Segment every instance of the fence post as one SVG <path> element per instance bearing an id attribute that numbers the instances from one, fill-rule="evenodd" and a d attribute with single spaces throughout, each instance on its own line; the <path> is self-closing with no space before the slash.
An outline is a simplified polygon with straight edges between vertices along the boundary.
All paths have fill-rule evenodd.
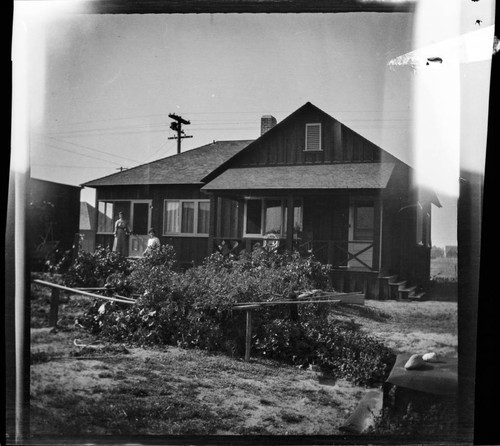
<path id="1" fill-rule="evenodd" d="M 245 361 L 249 362 L 250 358 L 251 342 L 252 322 L 252 318 L 251 309 L 247 309 L 246 312 L 246 335 L 245 356 Z"/>
<path id="2" fill-rule="evenodd" d="M 289 309 L 290 307 L 290 316 L 292 321 L 298 321 L 298 305 L 296 304 L 290 304 Z M 297 295 L 296 293 L 292 291 L 288 296 L 289 300 L 297 300 Z"/>
<path id="3" fill-rule="evenodd" d="M 49 320 L 49 326 L 53 327 L 57 327 L 58 316 L 59 298 L 59 289 L 55 288 L 52 288 L 51 295 L 50 309 Z"/>
<path id="4" fill-rule="evenodd" d="M 73 261 L 75 261 L 78 257 L 80 246 L 80 233 L 75 233 L 74 237 L 73 246 Z"/>

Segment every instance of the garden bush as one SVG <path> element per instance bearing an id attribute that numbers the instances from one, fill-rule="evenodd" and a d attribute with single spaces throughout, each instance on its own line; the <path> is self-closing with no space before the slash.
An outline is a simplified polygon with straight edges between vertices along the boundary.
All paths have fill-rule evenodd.
<path id="1" fill-rule="evenodd" d="M 111 302 L 95 304 L 82 321 L 91 331 L 111 340 L 142 345 L 158 344 L 225 352 L 234 355 L 243 355 L 245 347 L 245 313 L 231 309 L 235 303 L 278 300 L 288 297 L 290 293 L 316 288 L 327 289 L 329 268 L 312 258 L 302 258 L 296 253 L 283 254 L 257 249 L 238 258 L 228 258 L 214 253 L 200 265 L 182 272 L 176 271 L 175 254 L 172 247 L 166 246 L 161 250 L 136 261 L 130 271 L 118 269 L 108 276 L 108 282 L 124 293 L 135 293 L 140 296 L 134 306 Z M 302 366 L 315 364 L 324 371 L 360 384 L 370 384 L 383 381 L 393 358 L 389 350 L 380 343 L 362 333 L 351 323 L 329 321 L 327 307 L 323 304 L 311 304 L 300 308 L 300 321 L 290 318 L 290 309 L 285 306 L 267 306 L 253 313 L 253 335 L 254 354 Z M 79 262 L 86 267 L 88 262 Z"/>
<path id="2" fill-rule="evenodd" d="M 325 374 L 339 378 L 343 378 L 360 385 L 372 385 L 379 384 L 384 382 L 395 360 L 395 355 L 380 342 L 363 333 L 352 323 L 329 321 L 323 316 L 311 316 L 306 319 L 301 315 L 301 321 L 293 321 L 289 319 L 274 319 L 260 326 L 260 333 L 254 338 L 255 348 L 261 355 L 304 367 L 314 365 Z"/>
<path id="3" fill-rule="evenodd" d="M 126 258 L 115 252 L 112 252 L 108 247 L 98 246 L 93 253 L 80 250 L 75 260 L 63 275 L 66 286 L 93 287 L 104 286 L 108 277 L 112 274 L 121 273 L 127 274 L 130 270 L 130 266 Z"/>

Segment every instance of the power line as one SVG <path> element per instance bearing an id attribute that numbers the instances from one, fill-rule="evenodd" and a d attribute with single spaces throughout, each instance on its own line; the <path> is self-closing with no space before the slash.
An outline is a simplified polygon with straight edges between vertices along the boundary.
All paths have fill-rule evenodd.
<path id="1" fill-rule="evenodd" d="M 92 120 L 76 121 L 60 124 L 58 125 L 69 126 L 93 123 L 118 121 L 122 121 L 134 119 L 149 118 L 154 117 L 165 118 L 169 115 L 165 113 L 156 113 L 158 114 L 134 115 L 127 117 L 108 118 Z M 234 115 L 237 114 L 255 114 L 286 113 L 290 114 L 290 110 L 243 111 L 240 110 L 236 111 L 209 111 L 205 112 L 189 111 L 183 111 L 190 115 L 203 115 L 226 114 Z M 397 113 L 411 112 L 407 109 L 393 109 L 389 110 L 385 109 L 358 110 L 354 109 L 337 109 L 328 111 L 330 114 L 337 113 L 376 113 L 380 112 Z"/>
<path id="2" fill-rule="evenodd" d="M 61 168 L 70 168 L 83 169 L 81 168 L 88 169 L 111 169 L 110 167 L 102 166 L 81 166 L 69 165 L 49 164 L 40 164 L 34 163 L 36 164 L 31 164 L 31 167 L 40 167 Z"/>
<path id="3" fill-rule="evenodd" d="M 137 163 L 140 162 L 123 156 L 110 153 L 100 150 L 89 147 L 85 145 L 68 141 L 57 138 L 51 136 L 43 135 L 45 137 L 53 140 L 60 143 L 68 144 L 91 151 L 114 157 L 119 158 Z M 79 153 L 77 152 L 72 152 L 75 153 Z"/>
<path id="4" fill-rule="evenodd" d="M 46 144 L 46 146 L 51 148 L 70 153 L 74 155 L 76 155 L 89 158 L 94 159 L 105 162 L 111 163 L 116 165 L 120 165 L 121 164 L 113 161 L 107 160 L 89 155 L 76 152 L 66 149 L 61 148 L 50 144 Z"/>

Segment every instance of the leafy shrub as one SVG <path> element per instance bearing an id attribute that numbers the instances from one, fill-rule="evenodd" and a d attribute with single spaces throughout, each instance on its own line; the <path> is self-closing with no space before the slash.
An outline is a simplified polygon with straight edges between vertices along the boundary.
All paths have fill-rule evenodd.
<path id="1" fill-rule="evenodd" d="M 129 265 L 126 258 L 115 252 L 113 252 L 107 247 L 98 246 L 93 253 L 86 252 L 80 250 L 77 257 L 64 275 L 64 280 L 67 286 L 95 287 L 104 285 L 108 276 L 118 272 L 128 273 L 129 269 Z"/>
<path id="2" fill-rule="evenodd" d="M 235 303 L 278 300 L 288 296 L 291 292 L 306 289 L 327 287 L 329 267 L 321 264 L 313 258 L 302 258 L 296 253 L 282 254 L 259 249 L 235 259 L 229 259 L 217 253 L 208 257 L 203 264 L 181 273 L 175 271 L 175 255 L 170 246 L 163 251 L 136 261 L 129 275 L 120 271 L 109 277 L 109 282 L 126 291 L 141 294 L 135 305 L 108 302 L 94 305 L 85 319 L 88 328 L 94 332 L 117 341 L 127 341 L 142 344 L 166 344 L 243 355 L 245 346 L 245 329 L 244 312 L 232 310 Z M 254 351 L 263 356 L 299 365 L 317 364 L 325 371 L 361 384 L 383 382 L 392 358 L 389 350 L 357 329 L 354 324 L 329 322 L 324 306 L 317 304 L 301 308 L 300 322 L 288 318 L 289 309 L 282 306 L 269 306 L 253 313 Z"/>
<path id="3" fill-rule="evenodd" d="M 394 361 L 395 357 L 391 351 L 378 341 L 368 336 L 357 329 L 354 324 L 344 323 L 326 322 L 325 317 L 313 317 L 297 322 L 284 319 L 275 319 L 261 326 L 260 333 L 255 336 L 255 348 L 261 355 L 294 364 L 305 366 L 314 364 L 324 373 L 348 380 L 361 385 L 372 385 L 384 381 Z"/>
<path id="4" fill-rule="evenodd" d="M 72 250 L 68 250 L 64 251 L 60 249 L 56 249 L 49 257 L 45 262 L 44 267 L 44 271 L 54 274 L 59 274 L 67 272 L 71 265 L 73 261 L 73 255 Z"/>

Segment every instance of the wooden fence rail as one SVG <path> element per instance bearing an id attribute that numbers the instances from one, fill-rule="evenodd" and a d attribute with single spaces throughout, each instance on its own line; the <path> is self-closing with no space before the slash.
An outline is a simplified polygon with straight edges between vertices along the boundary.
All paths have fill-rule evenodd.
<path id="1" fill-rule="evenodd" d="M 89 292 L 81 288 L 72 288 L 57 284 L 37 279 L 32 282 L 52 289 L 49 318 L 49 326 L 53 327 L 57 326 L 59 306 L 59 297 L 60 291 L 70 292 L 70 293 L 82 295 L 89 297 L 107 300 L 127 304 L 134 304 L 136 300 L 127 297 L 119 296 L 115 297 L 105 296 Z M 96 290 L 96 287 L 91 289 Z"/>
<path id="2" fill-rule="evenodd" d="M 326 299 L 327 296 L 323 296 L 319 295 L 316 300 L 309 295 L 307 299 L 291 299 L 267 302 L 245 302 L 237 304 L 232 307 L 233 310 L 242 310 L 246 311 L 245 350 L 245 361 L 250 361 L 252 328 L 252 310 L 254 310 L 273 305 L 287 305 L 291 307 L 295 307 L 299 304 L 317 303 L 336 304 L 343 302 L 347 303 L 364 304 L 364 295 L 361 293 L 340 293 L 338 294 L 330 294 L 334 299 Z"/>

